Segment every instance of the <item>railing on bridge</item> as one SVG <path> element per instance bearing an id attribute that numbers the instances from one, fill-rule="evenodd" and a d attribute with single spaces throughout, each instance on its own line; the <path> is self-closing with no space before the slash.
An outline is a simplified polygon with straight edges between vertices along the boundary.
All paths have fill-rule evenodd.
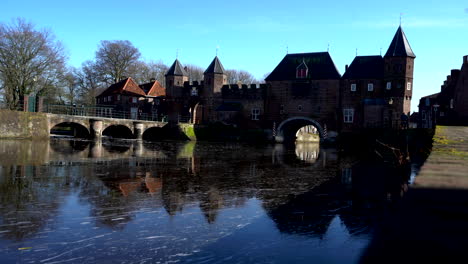
<path id="1" fill-rule="evenodd" d="M 62 105 L 45 105 L 42 112 L 65 115 L 81 116 L 92 117 L 115 118 L 120 119 L 143 120 L 148 121 L 154 121 L 167 122 L 168 120 L 166 115 L 151 114 L 145 113 L 134 112 L 126 111 L 120 111 L 116 110 L 112 107 L 92 106 L 84 106 Z"/>

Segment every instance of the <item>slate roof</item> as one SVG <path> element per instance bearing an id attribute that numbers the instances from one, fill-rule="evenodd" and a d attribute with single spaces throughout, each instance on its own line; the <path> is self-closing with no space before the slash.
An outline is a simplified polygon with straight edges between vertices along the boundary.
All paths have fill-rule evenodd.
<path id="1" fill-rule="evenodd" d="M 343 79 L 378 79 L 383 78 L 384 74 L 384 61 L 382 57 L 378 55 L 374 56 L 356 56 L 347 70 L 343 75 Z"/>
<path id="2" fill-rule="evenodd" d="M 142 96 L 146 96 L 145 92 L 143 91 L 133 79 L 129 77 L 119 82 L 115 83 L 110 86 L 99 95 L 97 97 L 105 96 L 115 94 L 131 95 Z"/>
<path id="3" fill-rule="evenodd" d="M 336 67 L 331 57 L 328 52 L 315 52 L 313 53 L 305 53 L 287 54 L 274 70 L 270 74 L 265 80 L 268 81 L 273 81 L 292 80 L 296 79 L 296 68 L 304 61 L 308 69 L 308 79 L 318 80 L 323 79 L 340 79 L 341 76 Z"/>
<path id="4" fill-rule="evenodd" d="M 218 57 L 216 56 L 208 67 L 205 71 L 204 73 L 215 73 L 224 74 L 226 73 L 225 70 Z"/>
<path id="5" fill-rule="evenodd" d="M 188 74 L 185 70 L 181 63 L 180 63 L 178 59 L 176 59 L 174 63 L 172 65 L 168 70 L 165 75 L 166 76 L 171 75 L 184 76 L 188 76 Z"/>
<path id="6" fill-rule="evenodd" d="M 416 57 L 412 50 L 410 45 L 407 39 L 405 34 L 402 29 L 400 25 L 387 51 L 385 55 L 385 57 L 410 57 L 414 58 Z"/>
<path id="7" fill-rule="evenodd" d="M 151 81 L 153 82 L 146 83 L 139 86 L 148 96 L 156 96 L 156 97 L 160 96 L 164 96 L 166 95 L 166 91 L 164 87 L 157 81 Z"/>

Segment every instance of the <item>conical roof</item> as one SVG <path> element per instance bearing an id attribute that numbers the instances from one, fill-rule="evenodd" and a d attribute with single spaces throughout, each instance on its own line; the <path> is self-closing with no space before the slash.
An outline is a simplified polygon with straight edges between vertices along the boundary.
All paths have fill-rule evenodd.
<path id="1" fill-rule="evenodd" d="M 166 73 L 165 76 L 173 75 L 184 76 L 188 76 L 188 74 L 185 70 L 181 63 L 180 63 L 177 58 L 175 61 Z"/>
<path id="2" fill-rule="evenodd" d="M 214 59 L 205 71 L 204 73 L 206 74 L 208 73 L 212 73 L 225 74 L 225 70 L 218 57 L 216 56 Z"/>
<path id="3" fill-rule="evenodd" d="M 385 55 L 385 57 L 410 57 L 414 58 L 416 57 L 412 50 L 410 45 L 401 27 L 400 25 Z"/>

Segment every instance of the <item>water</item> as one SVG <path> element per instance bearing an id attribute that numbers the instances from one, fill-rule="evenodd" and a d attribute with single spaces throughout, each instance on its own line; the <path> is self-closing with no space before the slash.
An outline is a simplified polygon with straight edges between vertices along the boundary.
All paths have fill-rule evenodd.
<path id="1" fill-rule="evenodd" d="M 365 250 L 378 226 L 395 200 L 399 200 L 407 180 L 382 172 L 382 168 L 363 165 L 357 157 L 340 155 L 335 149 L 322 149 L 316 144 L 303 144 L 293 147 L 278 145 L 252 147 L 242 144 L 178 142 L 144 143 L 135 141 L 97 142 L 53 139 L 49 141 L 0 140 L 0 263 L 287 263 L 356 263 Z"/>

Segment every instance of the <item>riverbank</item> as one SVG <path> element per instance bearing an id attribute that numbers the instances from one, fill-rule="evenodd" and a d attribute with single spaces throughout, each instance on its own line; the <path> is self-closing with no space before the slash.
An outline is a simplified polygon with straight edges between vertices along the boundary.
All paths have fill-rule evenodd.
<path id="1" fill-rule="evenodd" d="M 438 126 L 435 132 L 432 151 L 399 207 L 392 216 L 388 218 L 362 258 L 362 263 L 411 263 L 458 262 L 468 257 L 468 195 L 468 127 L 448 127 Z"/>

